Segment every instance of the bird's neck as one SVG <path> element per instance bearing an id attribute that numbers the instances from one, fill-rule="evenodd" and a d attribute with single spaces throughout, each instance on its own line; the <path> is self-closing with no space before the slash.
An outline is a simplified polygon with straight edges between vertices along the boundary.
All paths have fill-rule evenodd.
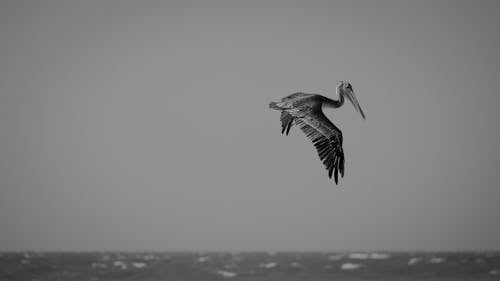
<path id="1" fill-rule="evenodd" d="M 327 98 L 324 104 L 328 107 L 335 108 L 337 108 L 343 105 L 344 101 L 344 99 L 343 95 L 337 92 L 338 96 L 338 100 L 334 100 Z"/>

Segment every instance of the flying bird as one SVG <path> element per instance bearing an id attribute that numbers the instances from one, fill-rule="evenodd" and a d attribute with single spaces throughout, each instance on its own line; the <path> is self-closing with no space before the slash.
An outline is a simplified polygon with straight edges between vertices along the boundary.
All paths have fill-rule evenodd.
<path id="1" fill-rule="evenodd" d="M 293 124 L 298 126 L 313 143 L 321 160 L 328 171 L 329 179 L 333 174 L 336 185 L 338 183 L 338 173 L 343 177 L 344 173 L 345 161 L 342 145 L 342 133 L 324 114 L 322 108 L 338 108 L 344 104 L 345 97 L 349 100 L 365 120 L 366 116 L 361 108 L 350 83 L 346 81 L 340 81 L 336 88 L 337 100 L 333 100 L 321 95 L 298 92 L 283 98 L 279 101 L 269 103 L 270 108 L 281 111 L 281 118 L 282 134 L 288 134 Z"/>

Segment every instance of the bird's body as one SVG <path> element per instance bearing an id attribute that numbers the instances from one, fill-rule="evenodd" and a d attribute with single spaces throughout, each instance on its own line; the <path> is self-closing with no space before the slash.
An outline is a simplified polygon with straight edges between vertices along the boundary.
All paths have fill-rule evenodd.
<path id="1" fill-rule="evenodd" d="M 292 126 L 295 125 L 299 127 L 313 143 L 321 160 L 327 169 L 330 179 L 333 175 L 336 183 L 338 183 L 338 173 L 343 177 L 345 163 L 342 145 L 342 133 L 323 113 L 322 108 L 339 108 L 344 102 L 344 95 L 349 99 L 365 119 L 365 116 L 358 103 L 351 86 L 348 82 L 341 81 L 337 87 L 338 100 L 333 100 L 318 94 L 311 94 L 298 92 L 283 98 L 279 101 L 270 103 L 269 107 L 281 111 L 282 133 L 288 134 Z"/>

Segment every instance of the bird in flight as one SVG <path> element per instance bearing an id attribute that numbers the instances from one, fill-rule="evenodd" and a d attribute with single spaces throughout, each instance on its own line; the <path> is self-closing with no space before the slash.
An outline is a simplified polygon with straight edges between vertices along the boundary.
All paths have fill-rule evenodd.
<path id="1" fill-rule="evenodd" d="M 366 119 L 364 112 L 361 108 L 350 83 L 346 81 L 340 81 L 336 88 L 337 100 L 333 100 L 318 94 L 311 94 L 298 92 L 283 98 L 279 101 L 269 103 L 270 108 L 281 111 L 281 118 L 282 134 L 288 134 L 293 124 L 298 126 L 313 143 L 321 160 L 328 171 L 329 179 L 333 174 L 336 185 L 338 183 L 338 173 L 343 177 L 345 161 L 342 145 L 342 133 L 323 113 L 322 108 L 338 108 L 344 104 L 344 98 L 347 98 L 364 119 Z"/>

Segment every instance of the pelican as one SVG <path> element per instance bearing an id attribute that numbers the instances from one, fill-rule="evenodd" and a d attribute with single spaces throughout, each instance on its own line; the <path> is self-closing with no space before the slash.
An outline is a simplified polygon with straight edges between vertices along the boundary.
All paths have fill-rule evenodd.
<path id="1" fill-rule="evenodd" d="M 344 172 L 345 160 L 342 145 L 342 133 L 324 114 L 322 108 L 338 108 L 344 104 L 344 97 L 349 100 L 365 120 L 366 116 L 361 108 L 350 83 L 346 81 L 340 81 L 336 88 L 337 100 L 333 100 L 321 95 L 298 92 L 283 98 L 279 101 L 269 103 L 270 108 L 281 111 L 281 118 L 282 134 L 288 134 L 293 124 L 299 127 L 312 142 L 316 149 L 320 159 L 328 171 L 329 179 L 334 175 L 335 184 L 338 184 L 338 172 L 343 178 Z"/>

